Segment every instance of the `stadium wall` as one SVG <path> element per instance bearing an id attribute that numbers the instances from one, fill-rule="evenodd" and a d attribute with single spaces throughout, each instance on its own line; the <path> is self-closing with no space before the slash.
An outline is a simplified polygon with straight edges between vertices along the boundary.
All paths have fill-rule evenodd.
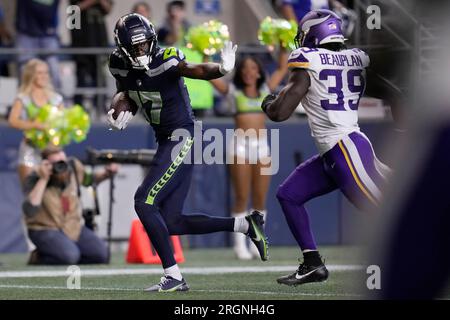
<path id="1" fill-rule="evenodd" d="M 21 138 L 21 133 L 0 124 L 0 147 L 3 152 L 0 155 L 0 252 L 23 252 L 27 250 L 21 219 L 21 203 L 23 198 L 15 170 L 18 148 Z M 277 187 L 289 174 L 299 161 L 305 160 L 316 153 L 306 120 L 296 119 L 282 124 L 270 123 L 267 127 L 280 129 L 280 165 L 279 172 L 273 176 L 267 202 L 268 214 L 267 232 L 273 245 L 294 245 L 295 241 L 291 235 L 275 196 Z M 339 192 L 334 192 L 321 198 L 311 201 L 307 206 L 310 211 L 312 225 L 319 244 L 334 244 L 355 243 L 361 215 L 345 200 Z M 190 193 L 185 205 L 185 213 L 201 212 L 221 216 L 227 216 L 229 211 L 231 190 L 230 189 L 226 165 L 199 165 L 195 167 Z M 128 126 L 126 134 L 110 131 L 103 125 L 94 125 L 86 141 L 66 148 L 67 154 L 84 159 L 86 147 L 124 149 L 155 148 L 155 143 L 151 129 L 147 125 L 140 124 Z M 184 244 L 194 248 L 227 246 L 230 242 L 229 236 L 226 232 L 208 235 L 190 236 L 183 238 Z M 391 129 L 390 124 L 386 122 L 362 122 L 361 128 L 370 138 L 378 155 L 384 158 L 380 145 Z M 213 127 L 223 131 L 228 128 L 234 128 L 231 119 L 208 120 L 203 125 L 204 129 Z M 140 183 L 136 181 L 136 187 Z"/>

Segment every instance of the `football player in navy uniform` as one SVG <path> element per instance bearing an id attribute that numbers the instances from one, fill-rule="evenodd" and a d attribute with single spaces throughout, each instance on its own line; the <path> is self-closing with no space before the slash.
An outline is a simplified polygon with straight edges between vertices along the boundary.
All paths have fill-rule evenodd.
<path id="1" fill-rule="evenodd" d="M 154 130 L 158 145 L 158 149 L 149 172 L 134 196 L 135 209 L 154 247 L 162 261 L 164 274 L 159 284 L 149 287 L 146 291 L 170 292 L 177 291 L 185 291 L 189 288 L 182 276 L 174 257 L 170 242 L 170 235 L 195 234 L 202 234 L 222 231 L 246 233 L 258 248 L 262 260 L 267 260 L 267 241 L 262 227 L 263 223 L 263 216 L 257 211 L 243 218 L 214 217 L 205 215 L 182 215 L 182 209 L 190 184 L 193 166 L 184 160 L 191 150 L 194 143 L 194 121 L 188 92 L 184 83 L 183 77 L 207 80 L 219 78 L 232 71 L 235 63 L 235 54 L 237 47 L 230 42 L 225 43 L 221 56 L 221 63 L 212 63 L 192 64 L 187 62 L 182 52 L 176 48 L 159 48 L 157 40 L 157 36 L 153 25 L 144 17 L 138 14 L 129 14 L 120 18 L 116 24 L 114 37 L 117 47 L 110 56 L 109 69 L 116 80 L 118 92 L 125 92 L 140 108 Z M 113 114 L 115 110 L 111 109 L 108 113 L 108 121 L 113 129 L 124 130 L 133 116 L 132 111 L 121 111 L 115 120 Z M 192 135 L 184 140 L 184 144 L 180 149 L 179 142 L 171 139 L 176 129 L 184 129 Z"/>

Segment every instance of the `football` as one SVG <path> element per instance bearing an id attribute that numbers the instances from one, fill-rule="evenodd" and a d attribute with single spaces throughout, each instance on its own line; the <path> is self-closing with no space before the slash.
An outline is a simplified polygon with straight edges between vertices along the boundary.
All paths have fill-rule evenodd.
<path id="1" fill-rule="evenodd" d="M 138 112 L 138 107 L 136 103 L 130 98 L 126 92 L 118 92 L 114 97 L 111 103 L 110 110 L 114 108 L 114 112 L 112 115 L 114 120 L 115 119 L 116 120 L 119 114 L 123 111 L 131 111 L 134 116 Z"/>

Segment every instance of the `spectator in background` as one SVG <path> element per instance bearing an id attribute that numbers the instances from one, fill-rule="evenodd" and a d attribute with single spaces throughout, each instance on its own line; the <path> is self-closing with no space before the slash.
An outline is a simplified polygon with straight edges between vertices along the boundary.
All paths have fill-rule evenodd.
<path id="1" fill-rule="evenodd" d="M 284 49 L 279 49 L 278 65 L 276 70 L 267 81 L 264 68 L 259 60 L 250 56 L 241 59 L 237 64 L 232 84 L 221 79 L 209 80 L 220 93 L 228 96 L 229 106 L 234 115 L 236 135 L 234 147 L 227 146 L 227 161 L 230 165 L 231 180 L 234 192 L 234 202 L 231 215 L 235 217 L 243 217 L 257 209 L 266 217 L 266 198 L 270 182 L 270 175 L 261 174 L 262 168 L 270 166 L 270 152 L 267 137 L 261 130 L 266 128 L 266 120 L 260 106 L 265 96 L 275 91 L 287 73 L 288 52 Z M 247 246 L 245 235 L 234 233 L 234 250 L 238 259 L 247 260 L 259 256 L 255 247 L 250 243 L 250 251 Z M 247 212 L 250 198 L 252 208 Z M 255 135 L 251 136 L 253 130 Z"/>
<path id="2" fill-rule="evenodd" d="M 76 5 L 80 7 L 81 13 L 80 21 L 81 29 L 71 29 L 72 47 L 106 47 L 109 45 L 105 17 L 111 12 L 113 4 L 112 0 L 70 0 L 71 5 Z M 77 82 L 77 87 L 81 88 L 86 87 L 105 87 L 105 76 L 103 72 L 104 59 L 97 59 L 97 55 L 75 55 Z M 83 95 L 75 95 L 74 102 L 83 105 Z M 102 107 L 98 105 L 102 99 L 98 96 L 96 103 L 98 107 Z"/>
<path id="3" fill-rule="evenodd" d="M 107 246 L 97 235 L 83 224 L 81 200 L 77 191 L 80 185 L 88 186 L 94 183 L 100 183 L 118 171 L 118 167 L 115 163 L 108 165 L 103 172 L 93 175 L 86 172 L 81 162 L 76 159 L 68 159 L 66 155 L 62 149 L 52 147 L 45 149 L 42 153 L 43 160 L 36 169 L 26 179 L 24 186 L 26 196 L 23 206 L 29 237 L 36 247 L 30 258 L 29 264 L 72 264 L 95 263 L 108 263 L 109 257 Z"/>
<path id="4" fill-rule="evenodd" d="M 339 10 L 344 6 L 337 0 L 282 0 L 282 13 L 284 18 L 290 20 L 294 20 L 298 22 L 306 15 L 309 11 L 317 9 L 328 9 Z"/>
<path id="5" fill-rule="evenodd" d="M 21 84 L 18 95 L 12 107 L 8 120 L 11 127 L 24 131 L 32 129 L 44 130 L 46 125 L 36 120 L 40 107 L 49 104 L 63 108 L 63 99 L 61 95 L 54 91 L 49 74 L 49 67 L 45 61 L 37 59 L 30 59 L 22 69 Z M 21 143 L 19 150 L 18 170 L 20 179 L 23 184 L 26 176 L 30 174 L 41 161 L 40 150 L 24 137 Z"/>
<path id="6" fill-rule="evenodd" d="M 139 14 L 143 16 L 149 20 L 151 20 L 151 8 L 149 4 L 146 2 L 143 1 L 135 3 L 132 9 L 132 12 L 135 13 Z"/>
<path id="7" fill-rule="evenodd" d="M 184 1 L 172 1 L 167 4 L 167 16 L 163 24 L 158 31 L 158 39 L 162 45 L 169 46 L 184 46 L 185 44 L 184 36 L 190 27 L 190 23 L 186 20 L 186 10 Z"/>
<path id="8" fill-rule="evenodd" d="M 0 48 L 6 45 L 9 45 L 12 41 L 12 37 L 10 32 L 6 26 L 4 20 L 4 14 L 2 8 L 0 4 Z M 8 76 L 7 64 L 7 60 L 6 56 L 1 56 L 0 54 L 0 76 Z"/>
<path id="9" fill-rule="evenodd" d="M 56 51 L 60 48 L 59 41 L 57 34 L 58 18 L 58 12 L 59 0 L 48 0 L 44 1 L 30 0 L 22 0 L 17 1 L 16 16 L 16 27 L 17 31 L 16 46 L 21 52 L 18 56 L 19 67 L 37 55 L 31 52 L 33 49 L 43 49 Z M 50 54 L 45 56 L 55 85 L 58 89 L 60 86 L 59 69 L 58 58 L 55 54 Z"/>

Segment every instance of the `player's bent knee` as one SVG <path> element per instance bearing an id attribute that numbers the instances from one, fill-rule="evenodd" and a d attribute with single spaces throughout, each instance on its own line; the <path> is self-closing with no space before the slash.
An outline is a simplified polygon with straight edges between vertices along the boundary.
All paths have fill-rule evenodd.
<path id="1" fill-rule="evenodd" d="M 66 251 L 59 252 L 56 258 L 58 260 L 59 264 L 66 265 L 71 265 L 78 264 L 80 260 L 81 256 L 80 252 L 75 250 L 64 250 Z"/>
<path id="2" fill-rule="evenodd" d="M 167 217 L 166 216 L 165 220 L 168 231 L 170 235 L 175 235 L 180 234 L 181 231 L 180 230 L 184 224 L 184 220 L 182 215 L 175 215 Z"/>
<path id="3" fill-rule="evenodd" d="M 281 184 L 278 188 L 276 195 L 277 198 L 280 203 L 285 202 L 289 202 L 293 203 L 297 205 L 303 205 L 307 200 L 307 198 L 298 193 L 295 197 L 291 195 L 290 188 L 285 184 Z"/>
<path id="4" fill-rule="evenodd" d="M 105 250 L 99 250 L 96 254 L 96 255 L 92 257 L 92 261 L 90 263 L 102 264 L 106 264 L 109 263 L 109 254 L 107 249 L 105 246 Z"/>
<path id="5" fill-rule="evenodd" d="M 277 191 L 276 196 L 279 201 L 289 201 L 291 200 L 288 194 L 288 191 L 285 185 L 286 184 L 282 184 L 278 187 Z"/>
<path id="6" fill-rule="evenodd" d="M 134 207 L 137 214 L 140 218 L 146 214 L 151 213 L 158 213 L 158 210 L 156 206 L 152 205 L 149 204 L 144 201 L 140 200 L 135 200 L 135 202 Z"/>

